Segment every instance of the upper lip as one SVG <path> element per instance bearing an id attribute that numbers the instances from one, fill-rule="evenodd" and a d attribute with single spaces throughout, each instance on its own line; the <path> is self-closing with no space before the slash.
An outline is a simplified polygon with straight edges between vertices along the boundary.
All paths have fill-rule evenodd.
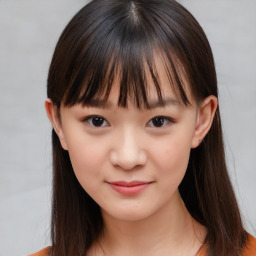
<path id="1" fill-rule="evenodd" d="M 129 182 L 123 181 L 115 181 L 113 182 L 108 182 L 109 184 L 119 186 L 127 187 L 131 187 L 141 185 L 152 183 L 153 182 L 141 181 L 133 181 Z"/>

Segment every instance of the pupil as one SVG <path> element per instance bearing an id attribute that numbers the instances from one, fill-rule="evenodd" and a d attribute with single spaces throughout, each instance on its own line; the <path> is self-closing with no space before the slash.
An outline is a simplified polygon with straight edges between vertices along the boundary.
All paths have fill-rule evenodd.
<path id="1" fill-rule="evenodd" d="M 102 125 L 104 121 L 103 118 L 98 117 L 94 117 L 92 120 L 93 125 L 96 126 L 101 126 Z"/>
<path id="2" fill-rule="evenodd" d="M 160 117 L 156 117 L 158 118 L 153 119 L 153 123 L 155 127 L 161 127 L 164 123 L 164 118 Z"/>

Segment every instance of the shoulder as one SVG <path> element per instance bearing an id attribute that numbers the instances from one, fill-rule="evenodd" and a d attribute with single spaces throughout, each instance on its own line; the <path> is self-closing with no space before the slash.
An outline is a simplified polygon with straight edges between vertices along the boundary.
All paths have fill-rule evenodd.
<path id="1" fill-rule="evenodd" d="M 256 239 L 252 236 L 249 233 L 248 235 L 248 239 L 246 244 L 242 251 L 242 252 L 241 256 L 256 256 Z M 207 244 L 204 244 L 196 256 L 206 256 L 207 254 Z"/>
<path id="2" fill-rule="evenodd" d="M 36 253 L 29 255 L 27 256 L 49 256 L 50 248 L 51 247 L 47 247 L 43 249 Z"/>
<path id="3" fill-rule="evenodd" d="M 256 256 L 256 239 L 252 236 L 249 234 L 248 236 L 248 240 L 243 250 L 242 256 Z"/>

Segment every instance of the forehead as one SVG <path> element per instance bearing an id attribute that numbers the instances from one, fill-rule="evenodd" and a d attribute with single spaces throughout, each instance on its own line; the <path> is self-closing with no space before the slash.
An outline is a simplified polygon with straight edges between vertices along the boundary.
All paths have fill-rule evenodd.
<path id="1" fill-rule="evenodd" d="M 175 85 L 171 84 L 170 74 L 168 74 L 168 69 L 165 65 L 162 59 L 156 54 L 155 58 L 155 63 L 158 83 L 159 89 L 155 84 L 155 82 L 146 64 L 145 67 L 145 78 L 143 85 L 145 90 L 146 96 L 147 104 L 146 108 L 154 108 L 169 105 L 180 106 L 184 106 L 184 103 L 175 89 Z M 100 98 L 97 94 L 89 101 L 85 105 L 97 107 L 108 107 L 120 105 L 119 103 L 121 91 L 120 79 L 120 75 L 117 75 L 113 82 L 110 92 L 106 98 L 103 94 Z M 188 81 L 185 76 L 185 72 L 181 67 L 179 71 L 179 76 L 182 81 L 183 87 L 190 103 L 192 103 L 193 99 Z M 136 95 L 130 94 L 127 98 L 127 107 L 134 105 L 138 107 L 138 104 L 136 104 Z M 142 108 L 146 105 L 141 104 Z M 161 93 L 161 97 L 159 97 L 159 92 Z"/>
<path id="2" fill-rule="evenodd" d="M 175 61 L 175 67 L 171 65 L 164 55 L 161 54 L 161 52 L 155 52 L 154 55 L 154 62 L 156 70 L 157 78 L 159 82 L 160 89 L 163 96 L 163 98 L 171 98 L 175 99 L 181 103 L 184 103 L 181 98 L 181 93 L 178 87 L 178 83 L 180 82 L 180 85 L 184 91 L 188 99 L 192 99 L 192 94 L 188 78 L 187 77 L 185 69 L 181 63 L 178 58 L 174 57 Z M 155 85 L 154 87 L 154 82 L 151 75 L 146 66 L 146 77 L 148 81 L 148 85 L 147 89 L 149 98 L 154 99 L 157 95 L 157 91 Z"/>

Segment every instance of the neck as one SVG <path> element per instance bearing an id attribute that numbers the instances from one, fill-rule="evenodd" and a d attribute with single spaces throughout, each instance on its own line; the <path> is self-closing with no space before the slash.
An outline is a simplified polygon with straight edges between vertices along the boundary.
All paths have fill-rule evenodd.
<path id="1" fill-rule="evenodd" d="M 100 246 L 105 253 L 96 253 L 96 255 L 112 255 L 110 256 L 120 255 L 124 256 L 129 255 L 148 255 L 146 256 L 155 255 L 189 255 L 194 256 L 202 244 L 206 234 L 206 230 L 198 223 L 194 220 L 188 212 L 182 200 L 177 192 L 172 201 L 172 203 L 166 205 L 156 213 L 145 219 L 137 221 L 125 221 L 116 219 L 104 212 L 102 212 L 104 223 L 104 231 L 100 240 Z"/>

